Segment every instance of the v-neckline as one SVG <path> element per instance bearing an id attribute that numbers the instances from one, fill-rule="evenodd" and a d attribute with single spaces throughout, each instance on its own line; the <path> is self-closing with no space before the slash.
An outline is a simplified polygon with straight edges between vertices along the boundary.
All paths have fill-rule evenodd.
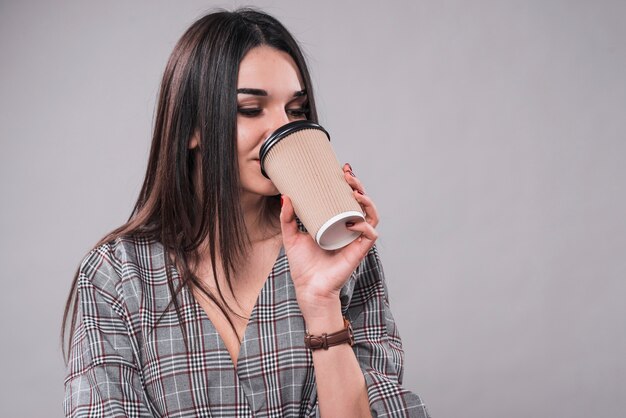
<path id="1" fill-rule="evenodd" d="M 211 320 L 207 313 L 194 296 L 192 292 L 185 286 L 185 292 L 191 300 L 196 312 L 196 317 L 200 318 L 203 324 L 206 324 L 209 330 L 209 334 L 215 334 L 219 353 L 226 356 L 229 361 L 229 366 L 232 367 L 236 375 L 238 374 L 242 352 L 245 348 L 245 344 L 249 339 L 248 335 L 251 331 L 251 324 L 256 317 L 257 309 L 260 299 L 264 294 L 273 276 L 277 265 L 286 253 L 283 245 L 281 245 L 277 256 L 258 294 L 243 332 L 243 337 L 240 343 L 237 355 L 236 362 L 232 358 L 222 335 L 218 332 L 217 328 Z M 202 338 L 204 339 L 206 334 L 203 333 Z M 205 339 L 205 344 L 207 343 Z"/>

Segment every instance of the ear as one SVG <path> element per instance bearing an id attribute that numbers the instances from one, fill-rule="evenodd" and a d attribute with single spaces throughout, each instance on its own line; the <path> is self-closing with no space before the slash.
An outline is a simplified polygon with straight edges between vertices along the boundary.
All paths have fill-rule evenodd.
<path id="1" fill-rule="evenodd" d="M 198 147 L 199 143 L 200 135 L 198 131 L 196 130 L 192 136 L 190 138 L 188 142 L 188 149 L 194 149 Z"/>

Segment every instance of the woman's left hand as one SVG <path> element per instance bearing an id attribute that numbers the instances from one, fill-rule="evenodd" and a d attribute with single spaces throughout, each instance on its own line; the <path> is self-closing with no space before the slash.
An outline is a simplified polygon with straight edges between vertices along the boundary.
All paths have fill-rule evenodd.
<path id="1" fill-rule="evenodd" d="M 351 226 L 346 226 L 349 230 L 361 232 L 361 236 L 348 245 L 338 250 L 330 251 L 321 249 L 309 234 L 298 230 L 293 207 L 289 196 L 283 196 L 280 218 L 283 241 L 288 259 L 299 305 L 306 320 L 317 315 L 325 315 L 324 308 L 336 309 L 339 302 L 339 294 L 342 287 L 374 244 L 378 236 L 375 229 L 379 219 L 377 210 L 373 202 L 365 193 L 363 186 L 353 173 L 349 164 L 345 164 L 343 168 L 345 179 L 352 188 L 356 199 L 363 209 L 365 214 L 365 221 L 359 221 Z"/>

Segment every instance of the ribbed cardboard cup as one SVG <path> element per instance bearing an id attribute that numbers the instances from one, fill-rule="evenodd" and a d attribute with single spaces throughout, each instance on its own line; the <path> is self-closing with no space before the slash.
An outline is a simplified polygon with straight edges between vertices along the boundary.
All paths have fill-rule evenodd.
<path id="1" fill-rule="evenodd" d="M 295 121 L 280 127 L 267 138 L 260 149 L 261 172 L 271 180 L 280 192 L 290 197 L 297 215 L 309 233 L 322 249 L 331 250 L 339 249 L 356 239 L 361 233 L 347 230 L 345 222 L 364 220 L 364 215 L 360 206 L 354 197 L 352 189 L 345 180 L 343 172 L 330 144 L 330 136 L 321 126 L 309 121 Z"/>

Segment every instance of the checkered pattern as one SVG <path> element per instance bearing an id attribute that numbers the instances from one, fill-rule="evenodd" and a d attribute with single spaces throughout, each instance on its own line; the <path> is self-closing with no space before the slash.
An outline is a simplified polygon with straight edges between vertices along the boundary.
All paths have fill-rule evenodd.
<path id="1" fill-rule="evenodd" d="M 66 381 L 65 414 L 69 417 L 308 417 L 319 415 L 311 353 L 304 346 L 304 321 L 298 306 L 284 248 L 280 253 L 253 309 L 242 343 L 236 369 L 221 338 L 203 310 L 186 287 L 178 296 L 183 315 L 181 322 L 172 307 L 158 320 L 170 301 L 167 283 L 167 268 L 176 286 L 181 278 L 173 267 L 166 267 L 163 246 L 157 242 L 131 237 L 117 240 L 94 249 L 81 264 L 79 275 L 79 320 L 72 343 Z M 394 321 L 389 309 L 380 261 L 374 247 L 363 261 L 341 292 L 342 308 L 353 325 L 356 344 L 354 349 L 364 374 L 373 415 L 380 417 L 429 417 L 418 396 L 402 388 L 403 350 Z M 183 327 L 187 332 L 188 351 L 183 341 Z"/>

